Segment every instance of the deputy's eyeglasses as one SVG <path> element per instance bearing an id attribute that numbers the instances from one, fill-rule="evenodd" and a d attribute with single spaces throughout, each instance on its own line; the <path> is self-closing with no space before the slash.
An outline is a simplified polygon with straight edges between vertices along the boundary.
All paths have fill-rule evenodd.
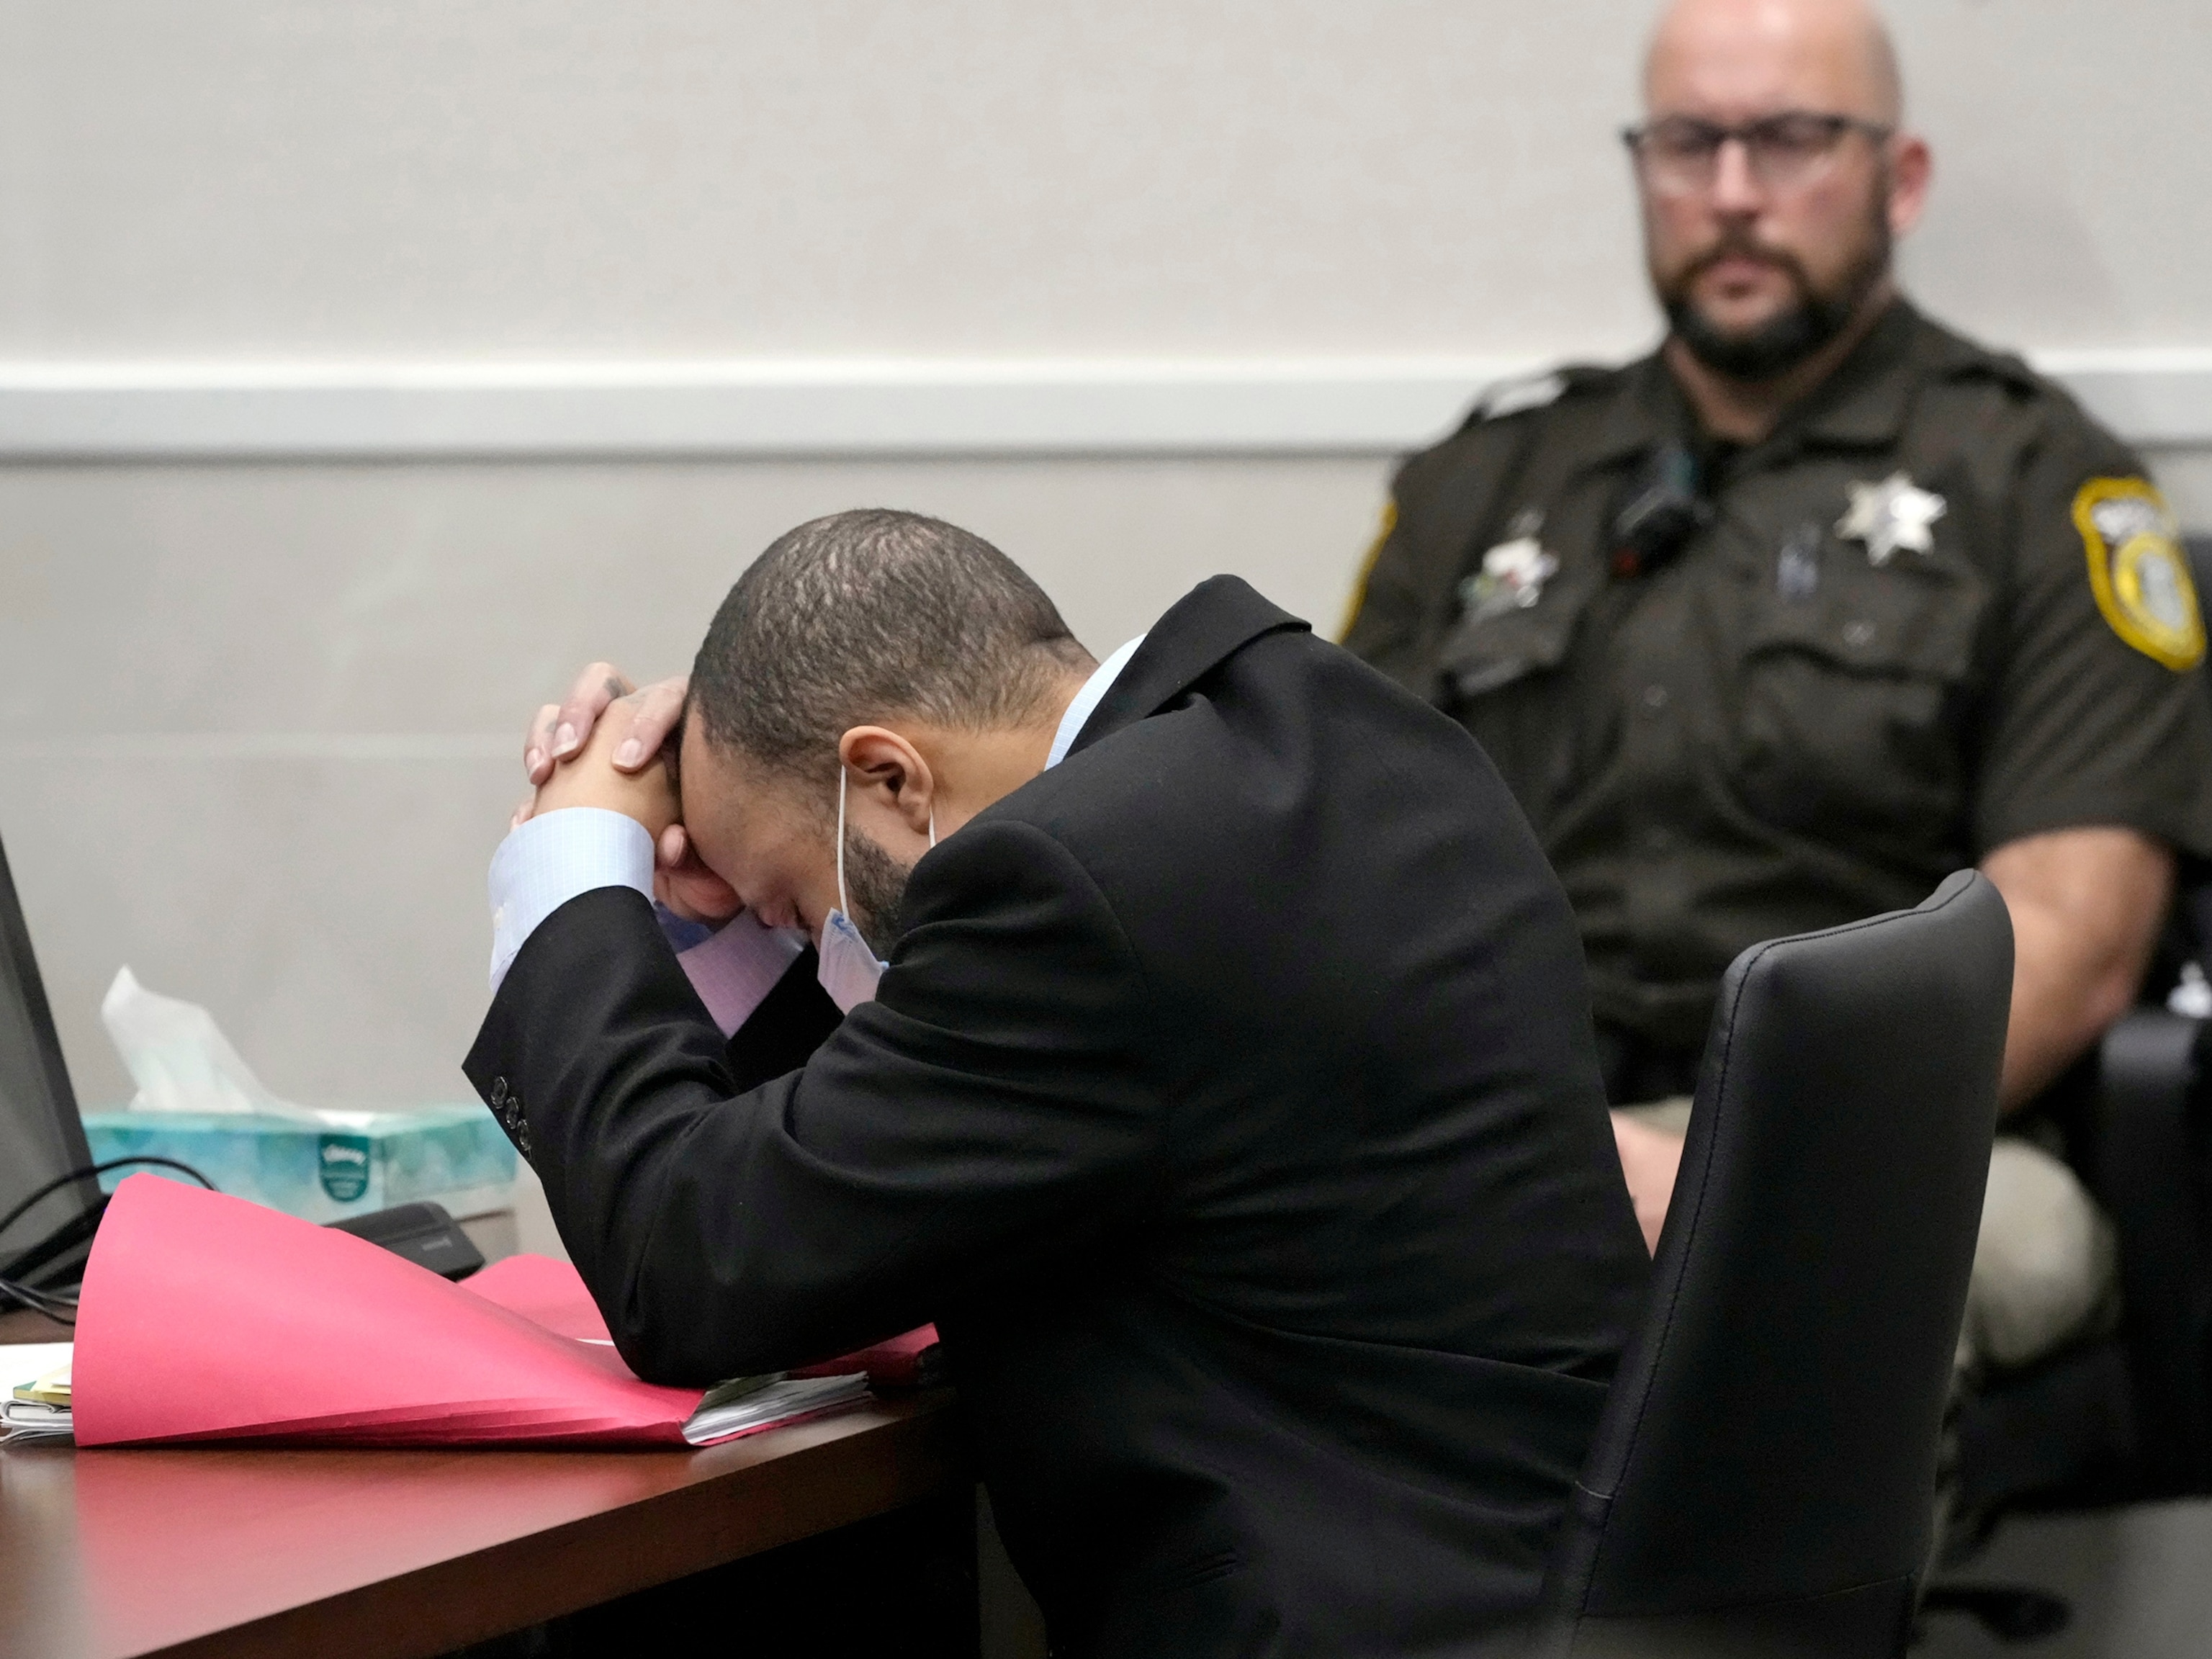
<path id="1" fill-rule="evenodd" d="M 1772 189 L 1787 189 L 1812 181 L 1831 163 L 1844 136 L 1859 131 L 1878 144 L 1893 136 L 1892 127 L 1852 116 L 1806 112 L 1784 112 L 1729 127 L 1687 116 L 1671 116 L 1624 131 L 1622 136 L 1652 189 L 1671 194 L 1693 194 L 1710 190 L 1717 176 L 1720 151 L 1730 140 L 1742 143 L 1750 171 L 1761 185 Z"/>

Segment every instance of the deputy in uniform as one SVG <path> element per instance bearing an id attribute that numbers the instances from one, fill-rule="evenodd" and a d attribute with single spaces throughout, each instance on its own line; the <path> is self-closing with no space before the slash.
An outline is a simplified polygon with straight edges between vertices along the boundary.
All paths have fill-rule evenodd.
<path id="1" fill-rule="evenodd" d="M 2201 680 L 2204 630 L 2172 514 L 2134 455 L 2017 358 L 1983 349 L 1921 315 L 1893 286 L 1890 246 L 1918 216 L 1931 167 L 1926 144 L 1900 130 L 1896 64 L 1878 17 L 1849 0 L 1683 0 L 1661 21 L 1647 65 L 1648 119 L 1627 135 L 1642 198 L 1650 275 L 1671 327 L 1657 354 L 1621 369 L 1571 368 L 1492 393 L 1455 434 L 1404 465 L 1346 637 L 1350 648 L 1461 720 L 1504 772 L 1566 888 L 1583 937 L 1611 1099 L 1672 1105 L 1615 1118 L 1624 1162 L 1648 1237 L 1655 1239 L 1680 1156 L 1680 1132 L 1722 972 L 1748 945 L 1916 903 L 1951 870 L 1981 866 L 2011 905 L 2019 960 L 2002 1097 L 2009 1111 L 2038 1099 L 2132 1000 L 2171 896 L 2176 854 L 2212 854 L 2212 715 Z M 1966 1335 L 1973 1367 L 2024 1364 L 2112 1313 L 2111 1230 L 2063 1164 L 2014 1133 L 1995 1158 Z"/>

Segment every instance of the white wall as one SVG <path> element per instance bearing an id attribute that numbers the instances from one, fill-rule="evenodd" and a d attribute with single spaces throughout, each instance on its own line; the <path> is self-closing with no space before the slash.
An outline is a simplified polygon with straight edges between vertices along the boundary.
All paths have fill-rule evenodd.
<path id="1" fill-rule="evenodd" d="M 458 1066 L 486 1001 L 483 868 L 519 793 L 521 721 L 581 663 L 602 653 L 642 673 L 684 669 L 714 605 L 750 555 L 792 523 L 860 501 L 917 507 L 972 526 L 1024 558 L 1094 647 L 1120 643 L 1203 574 L 1233 568 L 1329 625 L 1376 508 L 1381 464 L 1361 459 L 711 464 L 14 467 L 0 481 L 0 823 L 80 1090 L 94 1103 L 128 1095 L 96 1018 L 97 1000 L 124 959 L 153 988 L 207 1002 L 273 1088 L 306 1101 L 465 1098 Z"/>
<path id="2" fill-rule="evenodd" d="M 1618 125 L 1630 114 L 1648 0 L 1131 0 L 1115 7 L 1000 0 L 471 0 L 9 1 L 0 7 L 0 356 L 51 356 L 915 355 L 1615 351 L 1647 329 Z M 2212 258 L 2203 92 L 2212 60 L 2212 11 L 2191 0 L 1906 0 L 1894 7 L 1917 112 L 1940 146 L 1940 193 L 1911 273 L 1929 301 L 1996 336 L 2039 346 L 2212 343 L 2200 276 Z"/>
<path id="3" fill-rule="evenodd" d="M 1512 361 L 1637 350 L 1651 332 L 1616 125 L 1631 114 L 1643 1 L 1255 0 L 1206 5 L 721 0 L 352 0 L 352 3 L 0 0 L 0 383 L 235 376 L 325 362 L 443 372 L 486 365 L 929 357 L 985 368 L 1014 359 Z M 115 964 L 211 1006 L 278 1089 L 313 1100 L 449 1097 L 483 1001 L 482 869 L 516 787 L 511 732 L 574 663 L 604 652 L 647 672 L 682 665 L 713 602 L 754 550 L 801 516 L 861 502 L 922 506 L 974 526 L 1030 565 L 1092 645 L 1113 645 L 1202 574 L 1228 568 L 1330 624 L 1380 497 L 1380 449 L 1098 455 L 857 458 L 477 461 L 459 433 L 406 460 L 156 464 L 100 458 L 0 466 L 0 822 L 83 1093 L 96 1103 L 125 1092 L 94 1012 Z M 2212 15 L 2186 0 L 1912 0 L 1896 8 L 1916 106 L 1939 148 L 1939 191 L 1906 273 L 1929 306 L 1976 332 L 2038 349 L 2185 352 L 2209 347 Z M 2212 461 L 2180 451 L 2160 458 L 2191 514 L 2212 523 Z"/>

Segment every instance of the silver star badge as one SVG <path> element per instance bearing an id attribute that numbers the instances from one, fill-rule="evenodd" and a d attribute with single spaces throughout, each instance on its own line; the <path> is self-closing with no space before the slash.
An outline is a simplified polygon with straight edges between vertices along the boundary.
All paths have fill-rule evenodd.
<path id="1" fill-rule="evenodd" d="M 1472 621 L 1485 621 L 1515 610 L 1531 608 L 1540 601 L 1545 584 L 1559 570 L 1558 559 L 1544 550 L 1534 534 L 1524 533 L 1486 550 L 1480 571 L 1461 584 L 1461 598 Z"/>
<path id="2" fill-rule="evenodd" d="M 1840 538 L 1862 541 L 1872 565 L 1884 567 L 1900 547 L 1925 555 L 1932 550 L 1931 526 L 1946 514 L 1947 504 L 1942 495 L 1917 488 L 1902 470 L 1878 483 L 1849 484 L 1850 507 L 1835 528 Z"/>

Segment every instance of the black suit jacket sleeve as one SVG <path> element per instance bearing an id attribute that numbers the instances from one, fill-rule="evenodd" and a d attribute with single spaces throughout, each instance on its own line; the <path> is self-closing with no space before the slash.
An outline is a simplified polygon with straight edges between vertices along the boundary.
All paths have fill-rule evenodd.
<path id="1" fill-rule="evenodd" d="M 906 929 L 876 1000 L 849 1014 L 802 1069 L 738 1093 L 724 1047 L 638 894 L 614 887 L 578 896 L 539 926 L 514 959 L 465 1067 L 487 1099 L 520 1105 L 551 1210 L 625 1359 L 641 1377 L 693 1383 L 819 1358 L 939 1316 L 941 1307 L 1068 1264 L 1138 1218 L 1158 1182 L 1159 1101 L 1146 1069 L 1146 1031 L 1157 1024 L 1143 973 L 1107 902 L 1074 857 L 1033 826 L 980 819 L 925 856 L 908 887 Z"/>

